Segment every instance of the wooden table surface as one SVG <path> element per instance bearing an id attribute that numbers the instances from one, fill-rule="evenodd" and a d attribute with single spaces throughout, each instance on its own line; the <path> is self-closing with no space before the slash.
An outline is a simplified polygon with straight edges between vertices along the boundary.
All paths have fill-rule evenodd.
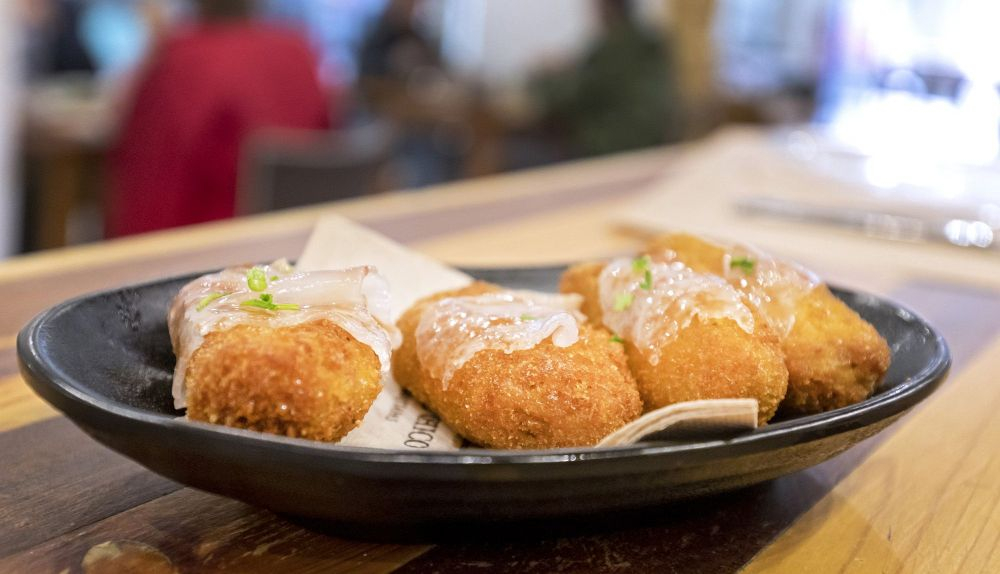
<path id="1" fill-rule="evenodd" d="M 642 239 L 610 225 L 608 215 L 660 176 L 672 177 L 676 151 L 658 150 L 458 184 L 418 193 L 401 193 L 51 252 L 0 263 L 0 515 L 0 572 L 106 572 L 142 563 L 142 572 L 469 572 L 602 572 L 857 571 L 1000 572 L 1000 416 L 1000 275 L 992 277 L 985 259 L 976 280 L 959 279 L 945 268 L 913 271 L 914 267 L 831 247 L 805 262 L 840 283 L 890 296 L 926 317 L 942 331 L 952 347 L 955 367 L 943 388 L 890 429 L 820 466 L 737 492 L 672 506 L 594 531 L 529 539 L 501 535 L 489 540 L 454 540 L 433 544 L 384 544 L 336 537 L 316 525 L 304 525 L 249 505 L 185 487 L 160 477 L 95 443 L 31 392 L 16 373 L 15 334 L 32 315 L 68 296 L 183 272 L 299 254 L 317 217 L 327 209 L 349 216 L 393 238 L 449 262 L 485 265 L 551 263 L 624 252 L 640 246 Z M 787 241 L 825 233 L 788 225 Z"/>

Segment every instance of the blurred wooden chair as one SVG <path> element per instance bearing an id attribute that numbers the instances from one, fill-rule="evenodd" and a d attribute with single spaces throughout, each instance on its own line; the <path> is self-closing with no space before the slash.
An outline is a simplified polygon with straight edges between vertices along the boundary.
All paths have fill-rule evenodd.
<path id="1" fill-rule="evenodd" d="M 241 163 L 239 208 L 241 213 L 257 213 L 303 206 L 366 195 L 379 190 L 379 180 L 389 159 L 393 140 L 392 129 L 380 122 L 372 122 L 322 135 L 281 132 L 266 132 L 256 135 L 246 147 Z"/>

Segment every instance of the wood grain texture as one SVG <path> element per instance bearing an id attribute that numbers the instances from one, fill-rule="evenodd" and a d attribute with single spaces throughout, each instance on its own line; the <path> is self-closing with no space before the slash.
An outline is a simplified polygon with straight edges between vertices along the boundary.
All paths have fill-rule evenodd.
<path id="1" fill-rule="evenodd" d="M 235 501 L 191 489 L 181 489 L 77 530 L 56 537 L 43 544 L 0 558 L 0 572 L 57 572 L 62 570 L 79 571 L 84 556 L 94 546 L 110 541 L 131 541 L 143 544 L 165 557 L 179 572 L 276 572 L 329 573 L 352 572 L 375 573 L 389 572 L 427 550 L 427 546 L 367 543 L 336 538 L 315 530 L 310 530 L 266 511 Z"/>
<path id="2" fill-rule="evenodd" d="M 18 372 L 16 349 L 12 344 L 10 347 L 0 347 L 0 379 L 8 377 Z"/>
<path id="3" fill-rule="evenodd" d="M 0 451 L 3 462 L 0 466 L 0 557 L 33 547 L 56 536 L 69 532 L 180 488 L 177 484 L 153 474 L 137 464 L 106 449 L 87 437 L 64 417 L 57 418 L 0 433 Z M 0 572 L 33 571 L 29 570 L 5 570 L 0 567 Z"/>
<path id="4" fill-rule="evenodd" d="M 584 534 L 536 533 L 534 538 L 506 540 L 500 536 L 461 544 L 441 544 L 401 568 L 399 573 L 460 573 L 480 569 L 491 572 L 528 573 L 566 572 L 639 572 L 711 574 L 737 571 L 827 492 L 830 484 L 800 475 L 795 475 L 732 493 L 619 517 L 603 525 L 585 524 L 597 532 Z M 864 449 L 863 445 L 850 456 L 823 465 L 828 474 L 834 466 L 849 467 Z"/>
<path id="5" fill-rule="evenodd" d="M 165 232 L 154 238 L 142 237 L 135 239 L 136 249 L 129 254 L 139 257 L 158 245 L 159 252 L 155 259 L 139 264 L 124 255 L 83 267 L 65 260 L 75 254 L 87 261 L 94 247 L 66 249 L 65 253 L 43 254 L 35 257 L 65 268 L 57 275 L 42 274 L 25 260 L 0 264 L 0 296 L 15 299 L 20 303 L 0 317 L 0 333 L 15 333 L 35 314 L 63 300 L 85 293 L 167 276 L 217 268 L 229 265 L 297 256 L 304 248 L 313 224 L 322 212 L 314 207 L 300 217 L 293 214 L 266 216 L 258 221 L 255 235 L 245 236 L 246 221 L 241 220 L 209 225 L 214 229 L 230 228 L 233 232 L 231 239 L 216 238 L 206 245 L 191 249 L 185 236 L 180 234 L 176 245 L 171 244 L 173 236 L 182 232 Z M 433 213 L 386 215 L 372 210 L 364 220 L 367 225 L 395 240 L 406 243 L 470 229 L 493 222 L 516 219 L 525 215 L 559 210 L 571 198 L 573 202 L 584 203 L 629 194 L 651 179 L 648 173 L 630 174 L 574 187 L 551 189 L 549 193 L 526 197 L 500 197 L 492 201 L 476 201 L 468 205 L 447 205 Z M 433 199 L 435 193 L 448 198 L 454 192 L 446 190 L 440 192 L 426 192 Z M 272 228 L 268 217 L 274 217 L 280 225 Z M 207 234 L 206 230 L 194 229 L 191 234 Z M 11 277 L 24 277 L 19 282 Z M 27 264 L 28 271 L 21 270 Z"/>
<path id="6" fill-rule="evenodd" d="M 557 212 L 532 215 L 510 222 L 495 222 L 467 231 L 422 241 L 413 246 L 419 250 L 447 263 L 458 266 L 503 266 L 561 264 L 569 262 L 633 252 L 644 244 L 641 238 L 618 234 L 606 223 L 606 214 L 622 200 L 617 198 L 564 208 Z"/>
<path id="7" fill-rule="evenodd" d="M 12 375 L 0 380 L 0 432 L 9 430 L 35 422 L 58 416 L 59 412 L 38 397 L 18 375 Z"/>
<path id="8" fill-rule="evenodd" d="M 1000 385 L 996 385 L 997 359 L 1000 355 L 1000 341 L 981 354 L 979 359 L 948 387 L 942 391 L 882 445 L 873 454 L 748 566 L 746 572 L 902 572 L 1000 572 L 1000 416 Z"/>

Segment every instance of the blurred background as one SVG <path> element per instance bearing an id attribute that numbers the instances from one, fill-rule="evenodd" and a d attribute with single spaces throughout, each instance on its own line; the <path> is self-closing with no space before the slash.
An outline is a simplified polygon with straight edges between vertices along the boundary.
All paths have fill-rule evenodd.
<path id="1" fill-rule="evenodd" d="M 698 139 L 727 123 L 772 125 L 782 146 L 797 157 L 851 158 L 851 170 L 834 160 L 821 163 L 838 176 L 881 189 L 908 187 L 939 195 L 982 193 L 999 200 L 997 157 L 1000 146 L 1000 33 L 1000 2 L 991 0 L 102 0 L 16 0 L 0 3 L 0 256 L 401 189 L 418 194 L 422 188 L 449 181 Z"/>

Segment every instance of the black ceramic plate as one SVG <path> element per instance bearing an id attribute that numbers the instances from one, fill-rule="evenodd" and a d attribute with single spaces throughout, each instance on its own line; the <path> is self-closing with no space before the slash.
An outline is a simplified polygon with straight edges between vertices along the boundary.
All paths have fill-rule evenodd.
<path id="1" fill-rule="evenodd" d="M 191 275 L 100 293 L 62 303 L 36 317 L 17 337 L 22 373 L 35 391 L 100 442 L 173 480 L 286 513 L 329 520 L 353 528 L 417 529 L 430 524 L 476 524 L 566 518 L 642 508 L 674 500 L 739 488 L 818 464 L 885 428 L 933 391 L 944 379 L 951 363 L 945 342 L 926 322 L 896 304 L 865 294 L 835 289 L 836 294 L 875 326 L 890 344 L 894 358 L 888 376 L 871 399 L 833 412 L 783 421 L 737 437 L 688 443 L 647 443 L 629 447 L 522 451 L 469 449 L 446 453 L 361 449 L 281 437 L 187 421 L 173 411 L 170 391 L 173 359 L 165 321 L 168 303 Z M 515 287 L 553 289 L 562 268 L 470 270 L 483 279 Z"/>

